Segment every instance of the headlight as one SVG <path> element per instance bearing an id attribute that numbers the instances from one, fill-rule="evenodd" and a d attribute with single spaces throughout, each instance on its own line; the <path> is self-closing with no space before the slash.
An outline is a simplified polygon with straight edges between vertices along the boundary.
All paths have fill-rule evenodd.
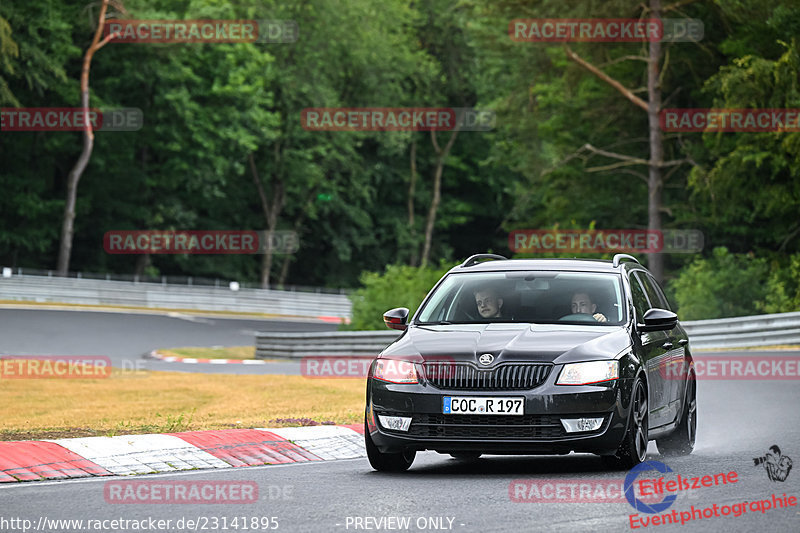
<path id="1" fill-rule="evenodd" d="M 418 383 L 418 379 L 416 369 L 414 363 L 406 361 L 387 359 L 378 359 L 375 364 L 374 371 L 372 375 L 373 378 L 392 383 L 403 384 L 411 384 Z"/>
<path id="2" fill-rule="evenodd" d="M 597 383 L 618 379 L 618 361 L 591 361 L 593 362 L 574 363 L 565 365 L 560 374 L 556 384 L 559 385 L 581 385 Z"/>

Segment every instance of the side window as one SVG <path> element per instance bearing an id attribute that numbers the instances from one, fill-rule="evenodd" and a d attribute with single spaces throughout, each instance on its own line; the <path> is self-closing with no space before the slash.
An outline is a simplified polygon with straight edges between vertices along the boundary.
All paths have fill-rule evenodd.
<path id="1" fill-rule="evenodd" d="M 659 307 L 668 310 L 672 310 L 668 301 L 660 286 L 659 285 L 652 276 L 648 274 L 646 277 L 648 282 L 647 284 L 651 285 L 654 292 L 657 298 L 655 301 L 648 290 L 648 296 L 650 296 L 650 300 L 655 304 L 655 302 L 659 302 Z"/>
<path id="2" fill-rule="evenodd" d="M 636 318 L 637 322 L 641 322 L 644 314 L 650 307 L 644 291 L 639 281 L 638 276 L 632 275 L 629 277 L 633 303 L 636 311 Z"/>
<path id="3" fill-rule="evenodd" d="M 659 308 L 670 310 L 669 305 L 660 288 L 654 279 L 651 275 L 640 272 L 636 275 L 641 281 L 652 307 L 661 307 Z"/>

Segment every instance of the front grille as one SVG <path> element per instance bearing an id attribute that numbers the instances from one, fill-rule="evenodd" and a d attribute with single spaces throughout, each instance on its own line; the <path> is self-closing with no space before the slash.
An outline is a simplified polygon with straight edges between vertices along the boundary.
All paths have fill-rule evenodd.
<path id="1" fill-rule="evenodd" d="M 494 439 L 541 439 L 562 437 L 566 435 L 558 417 L 546 415 L 462 415 L 420 414 L 414 416 L 409 430 L 407 434 L 412 436 L 428 438 Z"/>
<path id="2" fill-rule="evenodd" d="M 523 390 L 535 388 L 543 383 L 547 378 L 553 365 L 548 363 L 519 363 L 503 364 L 487 369 L 481 369 L 470 363 L 462 362 L 427 362 L 423 364 L 427 381 L 435 388 L 457 390 Z"/>

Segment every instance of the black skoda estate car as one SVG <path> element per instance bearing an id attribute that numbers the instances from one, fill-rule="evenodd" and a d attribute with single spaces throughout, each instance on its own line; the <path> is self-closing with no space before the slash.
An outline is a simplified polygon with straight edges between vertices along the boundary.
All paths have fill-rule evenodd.
<path id="1" fill-rule="evenodd" d="M 479 254 L 450 270 L 433 288 L 409 323 L 407 308 L 392 309 L 383 316 L 387 326 L 404 332 L 372 362 L 367 379 L 365 426 L 366 449 L 372 467 L 380 471 L 401 471 L 410 467 L 418 450 L 432 450 L 466 460 L 486 454 L 565 454 L 572 451 L 599 454 L 610 468 L 629 469 L 645 459 L 648 442 L 654 439 L 662 454 L 689 454 L 694 447 L 697 419 L 694 370 L 687 337 L 655 279 L 634 257 L 619 253 L 612 261 L 552 259 L 534 260 L 509 260 L 492 254 Z"/>

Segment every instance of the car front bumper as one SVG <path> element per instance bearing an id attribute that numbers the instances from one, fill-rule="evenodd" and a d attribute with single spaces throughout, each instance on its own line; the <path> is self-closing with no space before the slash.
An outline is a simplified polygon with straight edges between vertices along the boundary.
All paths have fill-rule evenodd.
<path id="1" fill-rule="evenodd" d="M 420 450 L 435 450 L 443 453 L 462 452 L 474 452 L 498 454 L 561 454 L 573 451 L 605 455 L 615 453 L 626 432 L 630 403 L 632 379 L 621 379 L 602 385 L 562 386 L 554 384 L 556 372 L 543 384 L 531 390 L 475 391 L 438 389 L 426 383 L 410 384 L 394 384 L 370 378 L 368 384 L 367 407 L 367 428 L 374 443 L 382 453 L 391 453 L 407 449 Z M 464 415 L 442 414 L 443 396 L 524 397 L 524 415 Z M 605 419 L 598 430 L 568 434 L 561 423 L 561 418 L 601 417 Z M 412 417 L 408 432 L 389 430 L 381 425 L 377 415 Z"/>

